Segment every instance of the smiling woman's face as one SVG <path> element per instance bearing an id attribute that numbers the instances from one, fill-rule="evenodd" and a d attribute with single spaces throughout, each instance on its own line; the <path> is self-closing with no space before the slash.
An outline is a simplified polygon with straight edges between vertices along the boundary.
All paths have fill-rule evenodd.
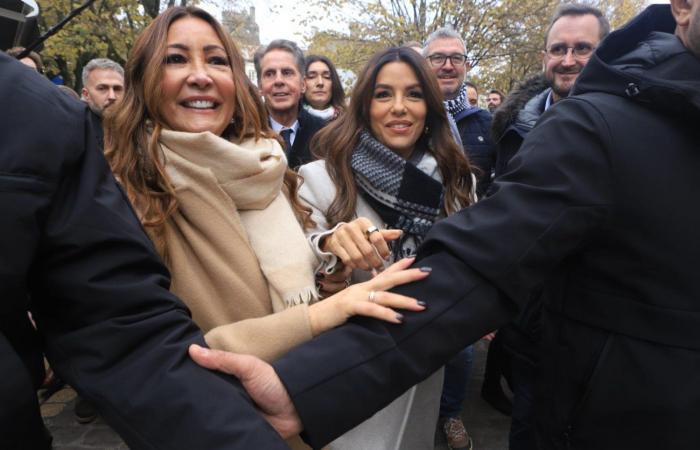
<path id="1" fill-rule="evenodd" d="M 369 110 L 371 131 L 374 137 L 390 149 L 405 158 L 409 157 L 424 129 L 427 109 L 421 85 L 412 68 L 404 62 L 390 62 L 383 66 L 377 75 L 372 99 Z"/>
<path id="2" fill-rule="evenodd" d="M 165 66 L 161 86 L 163 95 L 159 111 L 167 128 L 177 131 L 196 132 L 209 131 L 220 136 L 233 118 L 235 89 L 231 65 L 223 44 L 212 27 L 202 19 L 190 16 L 175 21 L 168 30 Z"/>

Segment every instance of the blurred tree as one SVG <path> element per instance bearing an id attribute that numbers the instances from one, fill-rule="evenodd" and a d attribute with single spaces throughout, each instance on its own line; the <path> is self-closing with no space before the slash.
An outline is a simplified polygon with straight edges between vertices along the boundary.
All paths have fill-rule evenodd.
<path id="1" fill-rule="evenodd" d="M 123 65 L 136 36 L 150 22 L 151 17 L 145 13 L 146 9 L 138 0 L 97 0 L 94 4 L 66 24 L 63 29 L 46 41 L 42 56 L 46 61 L 49 72 L 53 75 L 60 75 L 66 84 L 78 91 L 82 87 L 81 78 L 82 67 L 91 59 L 101 57 L 109 58 Z M 55 0 L 43 4 L 40 25 L 42 32 L 57 23 L 71 11 L 82 3 L 75 0 Z"/>
<path id="2" fill-rule="evenodd" d="M 79 91 L 82 86 L 81 78 L 82 68 L 90 59 L 102 57 L 109 58 L 123 65 L 134 42 L 136 37 L 161 11 L 170 6 L 180 6 L 195 5 L 201 2 L 196 0 L 98 0 L 88 8 L 65 25 L 63 29 L 46 41 L 42 56 L 47 66 L 47 72 L 53 75 L 60 75 L 64 80 L 65 84 Z M 59 22 L 71 11 L 81 5 L 85 0 L 54 0 L 50 2 L 41 2 L 41 15 L 39 25 L 42 32 Z"/>
<path id="3" fill-rule="evenodd" d="M 462 35 L 467 45 L 467 52 L 472 68 L 470 76 L 483 90 L 495 88 L 508 92 L 515 82 L 541 70 L 541 52 L 543 48 L 544 35 L 552 13 L 560 1 L 556 0 L 310 0 L 318 13 L 305 16 L 297 21 L 300 25 L 310 29 L 307 37 L 310 52 L 326 54 L 340 68 L 357 73 L 372 54 L 383 47 L 400 45 L 411 40 L 423 42 L 429 34 L 441 26 L 450 25 Z M 645 0 L 601 0 L 587 2 L 601 8 L 614 26 L 620 26 L 644 7 Z M 319 23 L 334 23 L 334 30 L 320 29 L 314 26 Z"/>

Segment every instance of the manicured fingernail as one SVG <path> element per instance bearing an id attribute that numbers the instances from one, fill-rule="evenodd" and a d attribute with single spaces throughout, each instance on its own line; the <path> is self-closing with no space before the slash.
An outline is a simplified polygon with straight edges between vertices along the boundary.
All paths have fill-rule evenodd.
<path id="1" fill-rule="evenodd" d="M 417 303 L 419 306 L 426 307 L 427 305 L 428 304 L 424 301 L 422 301 L 418 300 Z"/>
<path id="2" fill-rule="evenodd" d="M 420 267 L 419 271 L 420 270 L 422 272 L 428 273 L 432 272 L 432 268 L 431 267 L 427 267 L 423 266 L 425 267 Z"/>
<path id="3" fill-rule="evenodd" d="M 398 313 L 396 315 L 396 319 L 400 322 L 402 322 L 404 318 L 404 316 L 402 314 Z"/>

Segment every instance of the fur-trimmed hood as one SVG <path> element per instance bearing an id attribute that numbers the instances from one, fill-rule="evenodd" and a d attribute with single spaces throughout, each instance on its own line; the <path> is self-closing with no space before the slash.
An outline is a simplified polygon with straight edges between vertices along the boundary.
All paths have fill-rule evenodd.
<path id="1" fill-rule="evenodd" d="M 493 139 L 499 141 L 509 127 L 515 123 L 520 113 L 527 103 L 533 98 L 550 87 L 543 74 L 539 74 L 520 83 L 510 92 L 505 101 L 494 113 L 491 130 Z"/>

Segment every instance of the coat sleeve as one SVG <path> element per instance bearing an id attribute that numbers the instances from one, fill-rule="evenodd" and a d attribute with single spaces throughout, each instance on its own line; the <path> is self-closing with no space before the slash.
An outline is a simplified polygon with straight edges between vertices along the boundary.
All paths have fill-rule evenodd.
<path id="1" fill-rule="evenodd" d="M 208 345 L 212 348 L 238 353 L 251 354 L 269 362 L 274 361 L 294 347 L 311 339 L 312 337 L 308 306 L 302 304 L 262 317 L 248 319 L 216 327 L 206 333 L 205 338 Z"/>
<path id="2" fill-rule="evenodd" d="M 432 274 L 422 281 L 394 290 L 428 302 L 427 310 L 419 313 L 406 313 L 404 325 L 392 325 L 369 319 L 356 319 L 299 347 L 274 364 L 290 394 L 304 424 L 306 440 L 314 447 L 322 446 L 387 404 L 394 398 L 447 362 L 451 356 L 488 332 L 506 323 L 525 303 L 531 289 L 541 284 L 562 260 L 575 254 L 608 219 L 611 211 L 613 179 L 606 152 L 610 140 L 607 126 L 596 109 L 582 100 L 572 99 L 563 101 L 544 116 L 509 167 L 511 171 L 496 182 L 492 196 L 436 224 L 430 232 L 419 252 L 418 265 L 432 267 Z M 341 409 L 329 398 L 344 400 Z"/>
<path id="3" fill-rule="evenodd" d="M 300 167 L 299 172 L 304 181 L 299 190 L 299 196 L 302 201 L 311 208 L 312 213 L 311 218 L 316 224 L 314 228 L 306 231 L 307 238 L 320 263 L 316 270 L 317 273 L 330 274 L 334 272 L 338 261 L 337 256 L 332 253 L 323 251 L 320 245 L 321 240 L 332 233 L 346 222 L 340 222 L 329 228 L 326 217 L 327 211 L 334 199 L 336 192 L 332 181 L 325 168 L 325 161 L 316 161 Z"/>
<path id="4" fill-rule="evenodd" d="M 12 137 L 4 138 L 1 152 L 4 170 L 13 170 L 23 161 L 31 161 L 11 174 L 0 176 L 1 226 L 3 237 L 2 287 L 9 286 L 15 294 L 26 288 L 50 362 L 58 374 L 95 405 L 106 421 L 114 427 L 132 449 L 216 449 L 287 448 L 281 439 L 258 414 L 236 380 L 203 369 L 188 358 L 187 349 L 190 343 L 203 343 L 203 338 L 183 304 L 168 292 L 169 277 L 111 174 L 95 138 L 84 106 L 59 109 L 65 100 L 51 101 L 65 95 L 37 77 L 30 91 L 40 91 L 43 98 L 38 99 L 22 93 L 22 82 L 0 93 L 6 107 L 0 114 L 0 122 L 12 127 Z M 31 262 L 23 267 L 4 264 L 11 253 L 16 263 Z M 17 277 L 6 276 L 12 269 L 18 272 Z"/>

